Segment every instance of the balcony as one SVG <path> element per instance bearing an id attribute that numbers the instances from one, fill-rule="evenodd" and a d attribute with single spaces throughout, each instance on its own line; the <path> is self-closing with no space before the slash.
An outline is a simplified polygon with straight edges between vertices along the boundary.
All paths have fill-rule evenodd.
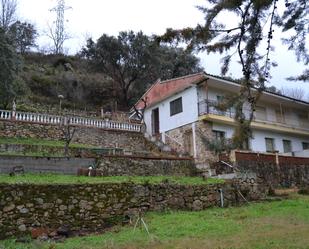
<path id="1" fill-rule="evenodd" d="M 289 119 L 283 115 L 277 116 L 270 116 L 263 113 L 256 112 L 253 120 L 251 124 L 252 128 L 281 132 L 300 135 L 304 135 L 309 136 L 309 119 L 301 119 L 295 120 Z M 234 116 L 235 118 L 235 111 L 232 107 L 224 111 L 220 110 L 216 107 L 218 103 L 215 101 L 209 101 L 205 100 L 198 103 L 198 107 L 199 119 L 209 121 L 221 123 L 231 125 L 235 125 Z M 249 108 L 244 108 L 244 113 L 247 117 L 250 112 Z"/>

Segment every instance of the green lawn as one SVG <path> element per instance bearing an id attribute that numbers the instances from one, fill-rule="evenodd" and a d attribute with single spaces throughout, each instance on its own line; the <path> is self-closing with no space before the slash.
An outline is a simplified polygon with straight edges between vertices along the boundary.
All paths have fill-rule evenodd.
<path id="1" fill-rule="evenodd" d="M 168 181 L 174 183 L 188 185 L 197 185 L 210 184 L 223 183 L 224 181 L 220 179 L 216 179 L 210 178 L 206 180 L 202 178 L 198 177 L 188 177 L 166 176 L 123 176 L 101 177 L 94 177 L 78 176 L 51 174 L 33 174 L 17 175 L 12 177 L 7 174 L 0 174 L 0 183 L 11 184 L 84 184 L 107 183 L 121 183 L 125 182 L 144 183 L 148 183 L 155 184 L 160 183 L 164 181 Z"/>
<path id="2" fill-rule="evenodd" d="M 113 230 L 101 235 L 95 235 L 84 237 L 71 238 L 62 243 L 46 243 L 32 242 L 28 244 L 21 244 L 17 243 L 13 240 L 9 240 L 0 242 L 0 248 L 11 249 L 35 249 L 39 248 L 50 249 L 82 249 L 125 248 L 129 249 L 148 248 L 152 249 L 179 248 L 189 248 L 193 249 L 208 248 L 215 249 L 213 248 L 271 249 L 302 249 L 309 248 L 309 197 L 297 195 L 288 200 L 251 204 L 247 206 L 222 209 L 218 208 L 213 208 L 198 212 L 186 212 L 182 211 L 161 213 L 150 213 L 143 217 L 149 228 L 150 236 L 142 229 L 137 229 L 134 233 L 133 225 L 124 227 L 115 227 Z"/>

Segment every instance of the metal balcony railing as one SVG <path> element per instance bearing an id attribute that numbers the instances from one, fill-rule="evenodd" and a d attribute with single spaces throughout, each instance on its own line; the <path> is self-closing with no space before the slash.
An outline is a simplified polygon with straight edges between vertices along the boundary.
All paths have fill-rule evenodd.
<path id="1" fill-rule="evenodd" d="M 271 124 L 275 124 L 291 128 L 309 130 L 309 120 L 307 119 L 303 119 L 299 118 L 298 120 L 293 120 L 288 118 L 284 115 L 279 117 L 266 115 L 266 113 L 255 113 L 254 121 L 259 122 L 267 123 Z M 218 102 L 214 101 L 204 100 L 198 103 L 198 112 L 200 116 L 202 115 L 211 114 L 233 118 L 235 117 L 235 112 L 234 108 L 230 108 L 226 110 L 222 111 L 217 108 Z M 250 111 L 247 107 L 243 109 L 245 116 L 249 116 Z"/>

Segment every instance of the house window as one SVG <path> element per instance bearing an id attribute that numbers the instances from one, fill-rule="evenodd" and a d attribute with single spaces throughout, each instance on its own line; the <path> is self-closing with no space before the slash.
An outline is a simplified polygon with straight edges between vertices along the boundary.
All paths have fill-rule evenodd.
<path id="1" fill-rule="evenodd" d="M 183 111 L 182 102 L 182 97 L 179 98 L 170 102 L 170 116 L 172 116 L 182 112 Z"/>
<path id="2" fill-rule="evenodd" d="M 225 132 L 216 130 L 213 130 L 213 134 L 215 139 L 219 141 L 221 141 L 225 139 Z"/>
<path id="3" fill-rule="evenodd" d="M 274 139 L 272 138 L 265 138 L 266 150 L 266 152 L 271 152 L 271 153 L 275 151 L 275 146 Z"/>
<path id="4" fill-rule="evenodd" d="M 217 103 L 222 103 L 224 100 L 224 96 L 218 95 L 216 96 L 217 100 Z"/>
<path id="5" fill-rule="evenodd" d="M 292 152 L 292 150 L 291 141 L 289 140 L 283 140 L 283 147 L 284 153 Z"/>
<path id="6" fill-rule="evenodd" d="M 304 150 L 308 150 L 309 148 L 309 142 L 302 142 L 303 151 Z"/>

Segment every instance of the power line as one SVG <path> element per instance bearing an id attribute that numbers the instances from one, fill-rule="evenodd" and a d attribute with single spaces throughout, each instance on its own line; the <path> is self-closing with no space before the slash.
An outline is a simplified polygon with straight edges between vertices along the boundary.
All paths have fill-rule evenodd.
<path id="1" fill-rule="evenodd" d="M 64 16 L 64 12 L 69 9 L 71 9 L 72 8 L 65 5 L 65 0 L 57 0 L 57 6 L 51 9 L 50 11 L 52 11 L 56 12 L 57 18 L 56 16 L 54 36 L 55 49 L 55 53 L 63 53 L 63 44 L 64 42 L 67 38 L 65 34 Z"/>

